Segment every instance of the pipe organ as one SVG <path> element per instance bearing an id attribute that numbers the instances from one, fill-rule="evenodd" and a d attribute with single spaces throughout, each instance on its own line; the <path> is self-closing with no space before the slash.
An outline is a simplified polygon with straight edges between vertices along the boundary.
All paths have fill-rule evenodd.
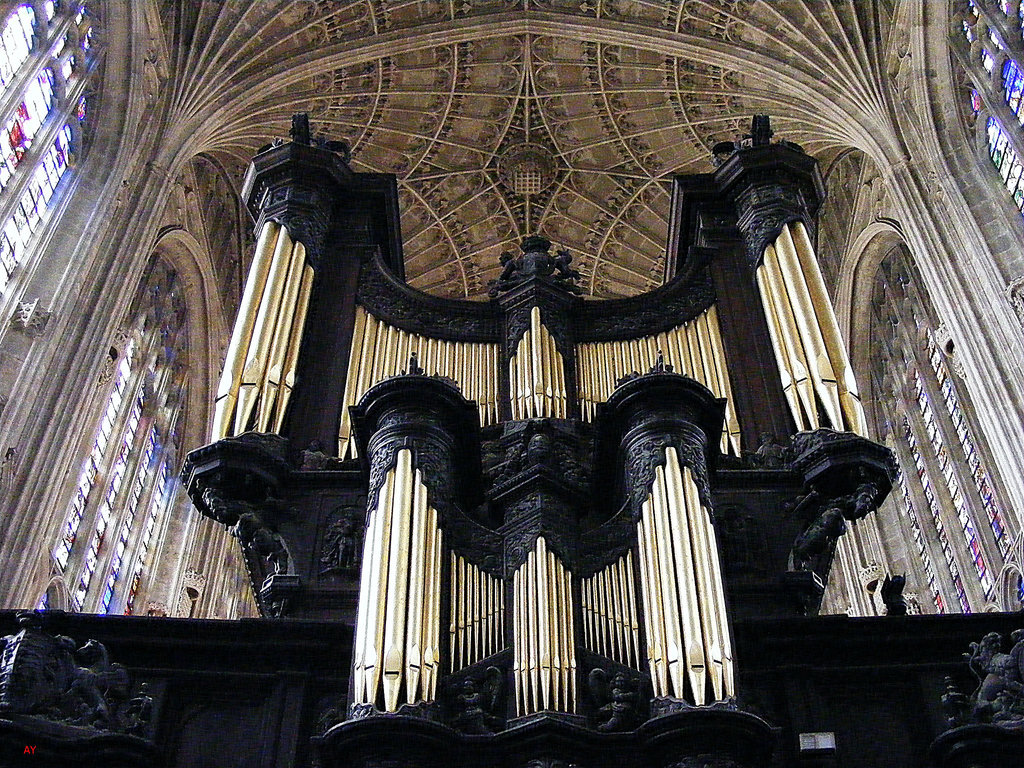
<path id="1" fill-rule="evenodd" d="M 653 486 L 644 502 L 638 530 L 649 664 L 656 694 L 687 699 L 698 706 L 734 695 L 731 647 L 714 528 L 707 510 L 702 505 L 689 467 L 680 467 L 676 448 L 666 448 L 664 466 L 656 467 Z"/>
<path id="2" fill-rule="evenodd" d="M 307 260 L 305 247 L 301 242 L 293 241 L 286 227 L 268 219 L 260 230 L 255 253 L 228 348 L 214 408 L 213 437 L 217 439 L 254 429 L 259 432 L 280 432 L 294 384 L 299 352 L 312 288 L 314 272 Z"/>
<path id="3" fill-rule="evenodd" d="M 463 343 L 411 333 L 379 320 L 362 308 L 357 306 L 341 420 L 338 435 L 338 455 L 343 458 L 357 458 L 357 451 L 349 411 L 370 387 L 388 377 L 398 375 L 408 367 L 411 356 L 416 355 L 418 364 L 427 374 L 444 376 L 453 380 L 466 397 L 477 404 L 481 425 L 495 424 L 498 419 L 498 348 L 497 344 Z"/>
<path id="4" fill-rule="evenodd" d="M 598 404 L 607 400 L 622 377 L 634 372 L 650 370 L 656 364 L 660 354 L 677 371 L 692 377 L 706 386 L 718 397 L 726 398 L 726 419 L 721 439 L 721 452 L 739 456 L 741 452 L 740 426 L 732 403 L 732 394 L 719 327 L 716 307 L 713 305 L 695 319 L 658 334 L 620 341 L 586 343 L 579 345 L 577 352 L 577 368 L 582 416 L 586 420 L 594 420 Z"/>
<path id="5" fill-rule="evenodd" d="M 509 362 L 509 385 L 512 419 L 521 419 L 551 417 L 566 418 L 566 396 L 564 363 L 551 334 L 541 320 L 540 307 L 533 306 L 530 313 L 530 326 L 525 332 Z"/>
<path id="6" fill-rule="evenodd" d="M 380 705 L 385 711 L 395 712 L 400 702 L 414 704 L 435 698 L 440 657 L 440 636 L 439 630 L 443 534 L 439 527 L 437 510 L 430 504 L 420 469 L 414 469 L 411 450 L 398 450 L 396 466 L 388 471 L 368 518 L 354 651 L 355 702 Z"/>
<path id="7" fill-rule="evenodd" d="M 261 151 L 246 175 L 247 202 L 259 221 L 258 241 L 217 393 L 212 444 L 189 454 L 183 475 L 196 508 L 236 533 L 262 614 L 354 623 L 349 710 L 318 742 L 326 765 L 371 767 L 382 749 L 396 766 L 409 764 L 410 738 L 433 746 L 472 735 L 472 760 L 498 766 L 523 733 L 540 734 L 523 749 L 540 749 L 550 732 L 588 740 L 596 730 L 621 732 L 621 739 L 592 744 L 611 762 L 668 768 L 696 756 L 746 768 L 765 768 L 773 737 L 765 721 L 730 704 L 742 685 L 743 648 L 734 653 L 731 620 L 816 612 L 836 544 L 836 515 L 855 521 L 882 501 L 894 476 L 889 452 L 862 437 L 865 417 L 808 232 L 823 189 L 814 161 L 792 145 L 770 143 L 762 126 L 712 174 L 674 178 L 666 284 L 640 296 L 610 300 L 582 299 L 568 252 L 551 253 L 548 239 L 528 236 L 517 256 L 505 255 L 489 301 L 463 301 L 422 294 L 404 283 L 395 178 L 354 172 L 337 146 L 311 143 L 299 120 L 296 140 Z M 440 746 L 427 765 L 461 764 L 461 753 Z M 646 734 L 658 743 L 636 763 L 629 747 Z"/>
<path id="8" fill-rule="evenodd" d="M 449 577 L 451 593 L 449 631 L 450 671 L 454 671 L 477 663 L 495 654 L 504 647 L 504 589 L 502 579 L 489 574 L 457 553 L 451 552 Z"/>
<path id="9" fill-rule="evenodd" d="M 592 576 L 580 580 L 581 603 L 584 625 L 584 635 L 587 648 L 593 652 L 608 656 L 624 666 L 636 667 L 640 663 L 637 595 L 633 575 L 632 550 L 628 552 L 616 561 Z"/>
<path id="10" fill-rule="evenodd" d="M 559 558 L 548 547 L 543 535 L 536 541 L 525 562 L 513 573 L 513 602 L 515 618 L 513 674 L 518 713 L 525 714 L 547 710 L 574 712 L 576 708 L 576 658 L 572 600 L 572 577 Z"/>
<path id="11" fill-rule="evenodd" d="M 790 411 L 799 430 L 828 426 L 865 434 L 865 424 L 863 410 L 848 356 L 806 227 L 801 221 L 785 224 L 774 242 L 766 246 L 762 263 L 757 269 L 757 279 L 763 307 Z"/>

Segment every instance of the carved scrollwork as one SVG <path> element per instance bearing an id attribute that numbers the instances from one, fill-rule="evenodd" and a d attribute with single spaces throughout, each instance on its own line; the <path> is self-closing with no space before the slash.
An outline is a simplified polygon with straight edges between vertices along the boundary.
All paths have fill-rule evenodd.
<path id="1" fill-rule="evenodd" d="M 445 299 L 422 293 L 400 282 L 389 272 L 379 258 L 365 260 L 361 266 L 358 303 L 375 317 L 403 330 L 430 337 L 475 342 L 495 342 L 499 337 L 500 315 L 495 305 Z"/>

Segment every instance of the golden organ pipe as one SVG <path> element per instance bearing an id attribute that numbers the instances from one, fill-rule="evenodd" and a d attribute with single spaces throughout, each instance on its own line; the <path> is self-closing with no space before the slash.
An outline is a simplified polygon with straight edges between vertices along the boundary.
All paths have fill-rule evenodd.
<path id="1" fill-rule="evenodd" d="M 545 709 L 550 707 L 551 678 L 550 617 L 548 606 L 547 565 L 546 550 L 543 537 L 537 540 L 535 564 L 536 570 L 536 579 L 534 583 L 534 593 L 536 602 L 538 619 L 538 660 L 540 671 L 542 702 Z"/>
<path id="2" fill-rule="evenodd" d="M 432 510 L 432 529 L 435 533 L 434 552 L 434 567 L 432 597 L 432 615 L 433 619 L 430 625 L 430 635 L 431 639 L 429 647 L 430 651 L 428 668 L 430 672 L 430 686 L 428 694 L 431 700 L 435 701 L 440 657 L 440 614 L 441 576 L 443 553 L 443 533 L 438 526 L 436 510 Z"/>
<path id="3" fill-rule="evenodd" d="M 633 641 L 633 663 L 639 666 L 640 662 L 640 625 L 637 619 L 636 592 L 636 587 L 633 580 L 633 552 L 627 552 L 625 568 L 626 574 L 626 593 L 630 611 L 630 629 Z"/>
<path id="4" fill-rule="evenodd" d="M 655 633 L 652 602 L 650 594 L 650 572 L 647 557 L 648 550 L 645 533 L 645 516 L 637 524 L 638 547 L 640 572 L 641 596 L 645 620 L 645 650 L 652 681 L 657 695 L 661 696 L 655 660 L 655 646 L 654 641 Z"/>
<path id="5" fill-rule="evenodd" d="M 266 432 L 270 427 L 274 409 L 283 378 L 283 371 L 291 334 L 305 260 L 305 249 L 301 243 L 297 242 L 293 245 L 291 257 L 282 293 L 278 315 L 275 321 L 272 339 L 269 349 L 267 364 L 261 385 L 260 400 L 257 411 L 257 431 Z"/>
<path id="6" fill-rule="evenodd" d="M 409 597 L 407 604 L 405 655 L 406 699 L 409 704 L 416 703 L 423 663 L 423 642 L 424 628 L 423 599 L 425 592 L 427 565 L 425 559 L 427 543 L 427 510 L 426 487 L 423 483 L 421 472 L 416 469 L 412 509 L 412 541 L 409 553 Z"/>
<path id="7" fill-rule="evenodd" d="M 365 677 L 366 659 L 365 655 L 366 637 L 369 630 L 368 617 L 370 602 L 370 580 L 372 576 L 371 564 L 373 560 L 374 536 L 376 529 L 375 521 L 379 511 L 375 506 L 368 515 L 360 578 L 360 598 L 357 611 L 356 630 L 354 642 L 354 686 L 356 703 L 366 703 L 366 684 Z"/>
<path id="8" fill-rule="evenodd" d="M 287 355 L 285 360 L 282 387 L 278 395 L 272 428 L 274 432 L 279 433 L 282 427 L 287 408 L 294 385 L 298 360 L 312 289 L 314 270 L 310 265 L 306 264 L 304 268 L 295 310 Z"/>
<path id="9" fill-rule="evenodd" d="M 794 311 L 783 284 L 776 250 L 770 244 L 766 249 L 763 267 L 766 284 L 775 307 L 783 342 L 792 367 L 792 376 L 797 393 L 804 410 L 806 422 L 812 430 L 818 428 L 817 409 L 814 396 L 814 386 L 809 373 L 807 361 L 794 315 Z"/>
<path id="10" fill-rule="evenodd" d="M 653 510 L 655 519 L 656 545 L 660 570 L 660 580 L 664 604 L 664 620 L 666 636 L 666 653 L 671 684 L 676 696 L 683 696 L 684 664 L 691 677 L 697 672 L 695 662 L 699 657 L 693 643 L 682 629 L 679 601 L 676 596 L 680 590 L 680 574 L 673 560 L 671 549 L 675 541 L 670 531 L 679 523 L 670 517 L 666 495 L 666 486 L 663 467 L 659 466 L 655 468 L 655 480 L 653 488 Z M 670 551 L 663 552 L 661 548 L 664 541 Z"/>
<path id="11" fill-rule="evenodd" d="M 703 513 L 698 494 L 686 467 L 684 476 L 680 471 L 674 447 L 667 449 L 671 473 L 683 496 L 693 555 L 692 567 L 698 588 L 700 612 L 700 623 L 697 637 L 702 639 L 704 650 L 706 678 L 710 680 L 715 701 L 721 699 L 721 646 L 718 634 L 718 620 L 711 578 L 705 528 L 702 521 Z"/>
<path id="12" fill-rule="evenodd" d="M 524 588 L 526 603 L 526 608 L 529 624 L 529 658 L 530 684 L 529 688 L 532 708 L 536 710 L 540 708 L 540 700 L 539 696 L 540 686 L 538 631 L 538 618 L 536 608 L 536 595 L 537 573 L 535 549 L 528 553 L 526 577 Z"/>
<path id="13" fill-rule="evenodd" d="M 709 335 L 712 345 L 713 357 L 722 390 L 722 396 L 726 398 L 726 418 L 730 441 L 735 455 L 739 456 L 741 452 L 741 435 L 732 395 L 730 382 L 727 370 L 726 358 L 722 341 L 716 306 L 712 305 L 707 311 L 705 318 L 708 327 Z"/>
<path id="14" fill-rule="evenodd" d="M 791 359 L 784 338 L 775 298 L 766 274 L 767 268 L 763 265 L 757 269 L 756 275 L 762 298 L 769 334 L 775 353 L 784 395 L 790 408 L 797 430 L 802 432 L 806 427 L 806 420 L 794 377 L 796 363 Z"/>
<path id="15" fill-rule="evenodd" d="M 645 535 L 649 584 L 648 586 L 650 601 L 650 632 L 653 636 L 653 664 L 655 673 L 652 679 L 656 681 L 656 686 L 661 696 L 669 695 L 668 674 L 668 662 L 666 654 L 666 635 L 664 614 L 662 609 L 664 605 L 661 584 L 657 540 L 658 533 L 654 521 L 653 499 L 649 498 L 644 503 Z"/>
<path id="16" fill-rule="evenodd" d="M 684 468 L 687 483 L 695 500 L 703 528 L 707 550 L 712 597 L 711 604 L 715 614 L 718 640 L 720 645 L 724 691 L 719 697 L 733 695 L 733 677 L 731 645 L 724 596 L 724 587 L 722 582 L 716 535 L 709 512 L 700 504 L 699 495 L 689 468 Z"/>
<path id="17" fill-rule="evenodd" d="M 386 585 L 383 576 L 387 573 L 388 565 L 393 489 L 395 481 L 395 470 L 391 469 L 386 473 L 384 482 L 378 492 L 377 512 L 373 537 L 374 547 L 371 562 L 371 582 L 368 600 L 373 617 L 372 624 L 368 621 L 364 654 L 366 662 L 366 702 L 375 703 L 381 676 L 381 660 L 385 613 Z"/>
<path id="18" fill-rule="evenodd" d="M 513 644 L 513 679 L 515 691 L 517 713 L 521 714 L 525 712 L 525 707 L 523 703 L 523 695 L 524 691 L 523 680 L 524 676 L 523 653 L 525 635 L 522 626 L 522 604 L 520 588 L 522 571 L 521 568 L 513 572 L 513 625 L 514 629 Z"/>
<path id="19" fill-rule="evenodd" d="M 281 226 L 274 221 L 266 221 L 260 231 L 252 264 L 246 282 L 235 323 L 227 350 L 216 397 L 212 430 L 212 440 L 218 440 L 229 435 L 245 360 L 265 283 Z"/>
<path id="20" fill-rule="evenodd" d="M 786 289 L 793 307 L 796 321 L 808 362 L 809 373 L 824 407 L 834 428 L 841 429 L 843 424 L 837 381 L 826 347 L 795 246 L 787 228 L 783 228 L 776 242 L 776 250 Z"/>
<path id="21" fill-rule="evenodd" d="M 408 596 L 409 567 L 408 562 L 414 478 L 411 460 L 411 449 L 401 449 L 398 453 L 392 518 L 387 590 L 387 609 L 385 622 L 383 668 L 383 678 L 385 709 L 392 712 L 397 710 L 402 673 L 405 636 L 406 604 Z"/>
<path id="22" fill-rule="evenodd" d="M 812 302 L 818 315 L 820 326 L 838 383 L 841 403 L 850 429 L 859 434 L 865 434 L 864 414 L 856 382 L 845 344 L 839 330 L 839 325 L 805 226 L 802 221 L 789 224 L 803 272 L 807 280 Z"/>
<path id="23" fill-rule="evenodd" d="M 279 234 L 253 328 L 241 376 L 233 433 L 238 434 L 247 430 L 258 395 L 259 389 L 266 367 L 269 348 L 280 307 L 280 300 L 292 254 L 292 242 L 286 228 L 282 228 Z"/>
<path id="24" fill-rule="evenodd" d="M 571 580 L 571 574 L 567 570 L 564 575 L 564 590 L 565 598 L 564 603 L 567 620 L 566 630 L 567 634 L 567 649 L 569 656 L 569 666 L 568 670 L 569 684 L 569 711 L 575 711 L 575 705 L 577 700 L 576 677 L 577 664 L 576 660 L 574 638 L 574 617 L 571 597 L 572 593 Z"/>
<path id="25" fill-rule="evenodd" d="M 560 703 L 561 661 L 560 633 L 558 628 L 559 622 L 558 612 L 559 606 L 557 598 L 558 592 L 555 582 L 555 573 L 553 552 L 548 551 L 545 563 L 546 576 L 547 618 L 551 660 L 550 664 L 551 672 L 551 707 L 558 710 Z"/>
<path id="26" fill-rule="evenodd" d="M 678 592 L 681 601 L 683 630 L 686 641 L 688 675 L 697 706 L 703 705 L 708 660 L 705 654 L 701 626 L 700 575 L 694 571 L 694 562 L 703 556 L 692 536 L 691 511 L 687 504 L 675 448 L 670 446 L 666 450 L 666 470 L 663 476 L 666 487 L 672 528 L 672 543 L 679 581 Z M 681 687 L 676 695 L 683 696 Z"/>

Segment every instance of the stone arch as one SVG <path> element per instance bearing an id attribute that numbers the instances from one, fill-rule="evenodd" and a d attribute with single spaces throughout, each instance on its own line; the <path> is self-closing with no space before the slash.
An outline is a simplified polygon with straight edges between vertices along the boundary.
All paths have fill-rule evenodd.
<path id="1" fill-rule="evenodd" d="M 165 227 L 159 232 L 152 250 L 155 258 L 161 258 L 176 271 L 184 292 L 186 311 L 187 337 L 190 359 L 189 395 L 182 432 L 182 446 L 187 450 L 205 443 L 213 394 L 219 372 L 222 340 L 226 339 L 228 326 L 216 288 L 216 280 L 210 258 L 205 249 L 193 235 L 182 227 Z"/>
<path id="2" fill-rule="evenodd" d="M 71 598 L 70 591 L 64 579 L 60 576 L 54 576 L 47 585 L 43 594 L 48 610 L 56 610 L 67 611 L 71 609 Z"/>

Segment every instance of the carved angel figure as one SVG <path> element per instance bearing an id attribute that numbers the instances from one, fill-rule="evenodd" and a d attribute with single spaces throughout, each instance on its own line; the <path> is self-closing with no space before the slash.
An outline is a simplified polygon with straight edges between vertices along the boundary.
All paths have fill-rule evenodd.
<path id="1" fill-rule="evenodd" d="M 634 684 L 624 672 L 618 672 L 609 680 L 606 670 L 594 667 L 588 678 L 588 684 L 595 701 L 598 705 L 597 730 L 607 732 L 626 730 L 634 723 L 637 713 L 637 694 Z"/>
<path id="2" fill-rule="evenodd" d="M 454 704 L 457 711 L 453 723 L 457 729 L 467 734 L 490 735 L 501 726 L 501 720 L 496 714 L 502 690 L 502 675 L 498 667 L 488 667 L 483 679 L 469 677 L 464 680 L 454 696 Z"/>

